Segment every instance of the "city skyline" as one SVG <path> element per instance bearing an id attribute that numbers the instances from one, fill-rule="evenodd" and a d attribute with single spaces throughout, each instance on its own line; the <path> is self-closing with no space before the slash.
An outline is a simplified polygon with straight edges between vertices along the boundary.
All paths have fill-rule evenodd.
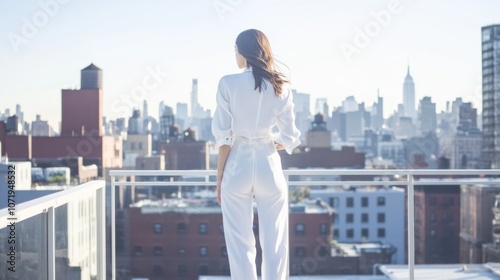
<path id="1" fill-rule="evenodd" d="M 10 108 L 12 112 L 16 104 L 22 105 L 26 121 L 32 121 L 38 113 L 56 129 L 60 120 L 61 89 L 79 87 L 79 70 L 92 63 L 104 70 L 103 89 L 104 115 L 109 119 L 131 116 L 132 107 L 122 110 L 116 100 L 121 100 L 140 109 L 144 98 L 136 98 L 132 93 L 149 76 L 155 78 L 153 87 L 145 91 L 145 97 L 151 105 L 163 102 L 173 107 L 178 102 L 189 103 L 192 79 L 198 79 L 199 104 L 208 109 L 214 109 L 216 84 L 221 75 L 238 72 L 233 56 L 234 39 L 240 31 L 249 28 L 259 28 L 268 35 L 277 58 L 284 62 L 291 71 L 292 85 L 299 92 L 310 93 L 312 99 L 327 97 L 330 108 L 337 106 L 348 96 L 352 95 L 369 107 L 376 100 L 378 87 L 385 102 L 384 116 L 388 117 L 402 101 L 402 86 L 409 61 L 415 84 L 416 102 L 425 96 L 430 96 L 437 105 L 437 111 L 445 110 L 445 102 L 461 97 L 481 110 L 481 85 L 480 28 L 499 21 L 493 12 L 500 7 L 500 3 L 489 1 L 470 3 L 455 1 L 432 3 L 428 1 L 365 1 L 356 4 L 325 1 L 315 1 L 308 5 L 278 1 L 266 4 L 270 17 L 255 21 L 254 16 L 264 1 L 208 1 L 198 5 L 175 1 L 121 4 L 117 10 L 116 3 L 46 1 L 15 2 L 1 3 L 0 7 L 12 12 L 1 19 L 0 34 L 5 35 L 0 42 L 0 58 L 5 63 L 1 73 L 4 77 L 10 76 L 0 86 L 1 109 Z M 359 43 L 366 29 L 373 32 L 364 45 Z M 31 23 L 34 27 L 31 37 L 23 35 Z M 443 13 L 451 4 L 457 10 L 452 14 Z M 157 116 L 156 106 L 150 106 L 150 115 Z M 283 22 L 287 23 L 288 28 L 283 28 Z"/>

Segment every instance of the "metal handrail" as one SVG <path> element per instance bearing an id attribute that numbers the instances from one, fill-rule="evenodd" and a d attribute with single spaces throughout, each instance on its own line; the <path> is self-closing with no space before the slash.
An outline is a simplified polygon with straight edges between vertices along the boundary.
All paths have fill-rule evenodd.
<path id="1" fill-rule="evenodd" d="M 407 186 L 407 205 L 408 209 L 407 213 L 408 245 L 408 271 L 410 280 L 414 280 L 415 255 L 414 232 L 414 185 L 443 185 L 468 184 L 483 184 L 487 185 L 500 184 L 500 179 L 483 177 L 486 176 L 500 176 L 500 170 L 496 169 L 448 169 L 444 170 L 416 169 L 385 169 L 381 170 L 375 169 L 289 169 L 283 171 L 289 186 L 306 185 L 364 185 Z M 112 251 L 112 279 L 115 280 L 116 275 L 115 270 L 116 263 L 115 248 L 115 213 L 114 200 L 115 186 L 214 186 L 216 182 L 209 180 L 209 176 L 216 176 L 216 170 L 110 170 L 111 182 L 111 197 L 112 205 L 111 209 Z M 366 175 L 385 176 L 393 176 L 396 181 L 380 181 L 368 180 L 364 181 L 360 180 L 352 181 L 325 180 L 315 181 L 290 181 L 290 176 L 297 176 L 295 175 L 316 176 L 327 175 L 362 176 Z M 205 181 L 173 181 L 168 182 L 156 181 L 151 182 L 147 181 L 132 182 L 120 181 L 116 181 L 116 177 L 122 177 L 125 176 L 186 176 L 201 177 L 205 176 Z M 454 176 L 478 176 L 481 178 L 459 178 L 455 179 L 445 178 L 438 180 L 430 180 L 426 178 L 416 181 L 415 176 Z"/>

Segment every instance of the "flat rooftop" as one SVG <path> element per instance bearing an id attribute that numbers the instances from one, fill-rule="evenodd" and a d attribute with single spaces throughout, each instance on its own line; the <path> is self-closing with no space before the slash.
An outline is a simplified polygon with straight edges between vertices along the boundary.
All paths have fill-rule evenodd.
<path id="1" fill-rule="evenodd" d="M 467 280 L 471 279 L 478 280 L 500 279 L 500 264 L 495 264 L 490 263 L 486 264 L 448 264 L 426 265 L 415 265 L 415 279 L 436 280 L 450 279 L 459 280 Z M 386 275 L 386 279 L 395 280 L 404 280 L 409 279 L 408 268 L 406 265 L 384 265 L 379 267 L 380 271 Z"/>

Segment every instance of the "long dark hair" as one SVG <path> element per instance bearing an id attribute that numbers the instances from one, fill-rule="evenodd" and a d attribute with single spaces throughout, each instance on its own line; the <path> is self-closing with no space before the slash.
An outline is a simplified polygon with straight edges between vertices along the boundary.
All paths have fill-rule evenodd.
<path id="1" fill-rule="evenodd" d="M 255 89 L 259 89 L 260 93 L 264 84 L 264 79 L 268 80 L 272 85 L 275 91 L 276 96 L 279 96 L 282 92 L 284 83 L 289 82 L 282 73 L 275 69 L 275 63 L 272 55 L 270 43 L 264 33 L 255 29 L 251 29 L 243 31 L 239 34 L 236 40 L 236 44 L 238 51 L 247 61 L 247 67 L 251 66 L 255 82 Z"/>

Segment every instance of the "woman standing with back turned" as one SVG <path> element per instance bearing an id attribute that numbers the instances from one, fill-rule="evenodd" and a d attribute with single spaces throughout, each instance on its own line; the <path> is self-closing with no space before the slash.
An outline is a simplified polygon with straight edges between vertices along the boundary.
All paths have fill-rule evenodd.
<path id="1" fill-rule="evenodd" d="M 290 154 L 300 143 L 300 133 L 295 125 L 295 117 L 293 111 L 293 96 L 282 73 L 275 70 L 270 44 L 266 36 L 260 30 L 250 29 L 239 34 L 236 40 L 235 54 L 238 67 L 245 69 L 242 73 L 224 76 L 220 79 L 216 96 L 217 106 L 212 123 L 212 130 L 219 148 L 217 183 L 217 200 L 222 208 L 224 232 L 232 279 L 256 280 L 257 276 L 255 260 L 256 254 L 255 240 L 253 232 L 253 198 L 255 197 L 259 219 L 259 237 L 262 249 L 262 265 L 261 274 L 262 280 L 275 280 L 288 279 L 289 269 L 288 225 L 288 187 L 281 166 L 281 160 L 277 150 L 284 149 Z M 280 131 L 276 134 L 271 134 L 274 126 Z"/>

